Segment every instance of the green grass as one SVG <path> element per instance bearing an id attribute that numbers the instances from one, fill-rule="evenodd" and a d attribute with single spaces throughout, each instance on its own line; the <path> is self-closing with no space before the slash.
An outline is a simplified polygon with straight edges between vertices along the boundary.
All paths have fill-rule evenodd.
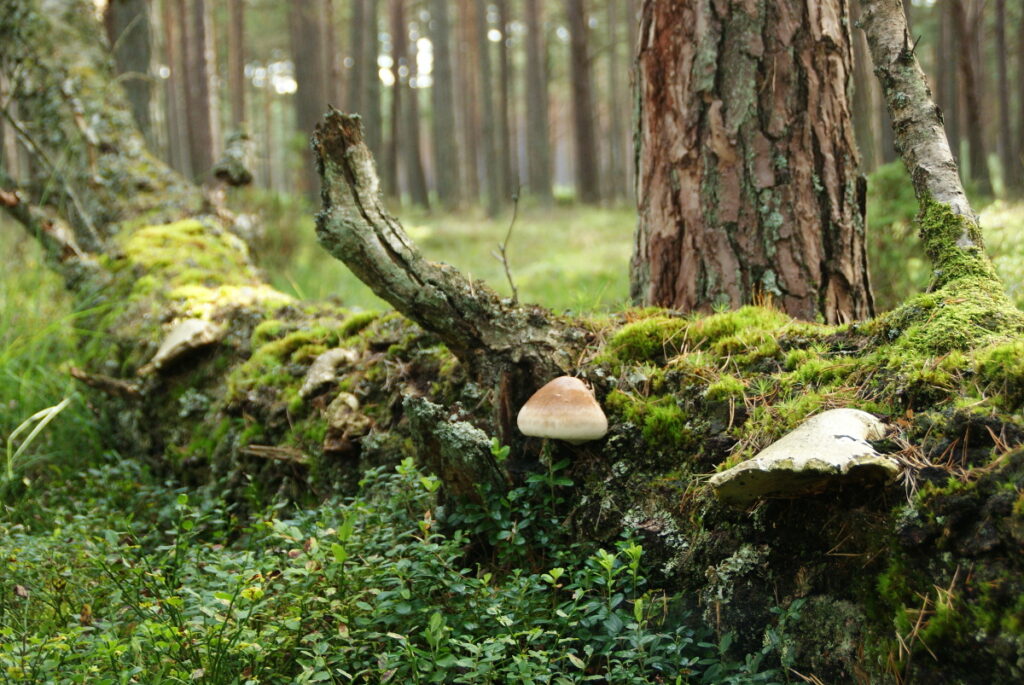
<path id="1" fill-rule="evenodd" d="M 521 302 L 537 303 L 557 311 L 609 311 L 622 308 L 628 300 L 628 268 L 636 219 L 635 211 L 628 207 L 610 209 L 557 206 L 545 209 L 522 202 L 508 247 L 508 259 Z M 338 298 L 347 305 L 369 309 L 387 307 L 343 265 L 322 250 L 316 242 L 312 214 L 299 202 L 247 191 L 234 200 L 238 206 L 258 206 L 263 214 L 264 236 L 257 244 L 256 254 L 274 287 L 304 299 Z M 489 221 L 479 209 L 457 214 L 442 214 L 413 210 L 398 210 L 398 218 L 428 260 L 448 263 L 474 279 L 482 280 L 502 295 L 512 295 L 501 262 L 492 255 L 507 233 L 513 210 L 509 208 L 497 218 Z"/>

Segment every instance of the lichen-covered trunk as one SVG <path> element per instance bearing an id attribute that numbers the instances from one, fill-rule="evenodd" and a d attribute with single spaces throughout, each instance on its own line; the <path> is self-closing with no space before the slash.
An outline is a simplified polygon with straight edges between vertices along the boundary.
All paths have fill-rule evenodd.
<path id="1" fill-rule="evenodd" d="M 640 216 L 632 262 L 631 289 L 635 302 L 699 311 L 771 300 L 792 316 L 838 322 L 865 318 L 873 312 L 865 249 L 864 181 L 860 174 L 847 92 L 852 70 L 846 0 L 737 1 L 678 3 L 648 1 L 643 9 L 638 56 L 639 107 L 637 200 Z"/>

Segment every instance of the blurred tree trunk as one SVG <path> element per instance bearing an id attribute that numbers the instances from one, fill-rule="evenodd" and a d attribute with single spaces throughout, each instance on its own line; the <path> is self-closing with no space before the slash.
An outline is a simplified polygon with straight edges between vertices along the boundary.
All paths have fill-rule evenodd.
<path id="1" fill-rule="evenodd" d="M 935 55 L 936 73 L 937 103 L 942 111 L 945 130 L 954 159 L 959 160 L 961 150 L 960 127 L 959 128 L 960 116 L 957 59 L 957 47 L 956 34 L 952 26 L 954 19 L 951 5 L 946 4 L 937 9 L 939 24 Z"/>
<path id="2" fill-rule="evenodd" d="M 288 19 L 291 49 L 297 86 L 294 98 L 296 117 L 296 130 L 299 136 L 304 139 L 311 135 L 314 127 L 327 106 L 327 75 L 324 71 L 326 61 L 324 56 L 325 48 L 322 39 L 322 27 L 325 19 L 323 0 L 291 0 L 288 7 Z M 307 145 L 301 147 L 303 162 L 299 190 L 314 203 L 319 196 L 319 184 L 311 153 Z"/>
<path id="3" fill-rule="evenodd" d="M 183 15 L 175 11 L 180 5 L 180 0 L 161 0 L 161 19 L 163 34 L 164 58 L 169 69 L 169 74 L 164 86 L 164 103 L 167 133 L 166 137 L 167 153 L 165 157 L 172 168 L 187 177 L 193 177 L 189 150 L 184 79 L 185 73 L 184 60 L 181 48 L 183 41 L 181 35 L 183 30 L 182 23 Z"/>
<path id="4" fill-rule="evenodd" d="M 1005 0 L 996 0 L 996 58 L 998 62 L 998 82 L 1000 119 L 999 136 L 999 150 L 1003 171 L 1004 186 L 1009 193 L 1019 194 L 1022 188 L 1022 172 L 1021 163 L 1014 151 L 1010 100 L 1011 94 L 1009 75 L 1009 53 L 1006 40 L 1006 13 Z"/>
<path id="5" fill-rule="evenodd" d="M 969 150 L 969 175 L 980 193 L 987 195 L 993 194 L 987 159 L 979 87 L 979 76 L 975 69 L 974 44 L 978 39 L 977 32 L 979 24 L 969 19 L 963 0 L 950 0 L 954 18 L 953 25 L 957 36 L 958 46 L 957 54 L 960 75 L 966 101 L 967 131 Z"/>
<path id="6" fill-rule="evenodd" d="M 321 29 L 321 39 L 323 47 L 323 57 L 325 62 L 323 70 L 327 81 L 326 92 L 327 102 L 334 106 L 340 106 L 343 101 L 343 80 L 339 60 L 335 19 L 334 0 L 323 0 L 323 14 L 324 20 Z"/>
<path id="7" fill-rule="evenodd" d="M 432 115 L 431 119 L 434 157 L 434 169 L 438 199 L 445 209 L 452 210 L 458 203 L 458 149 L 456 143 L 456 134 L 451 51 L 451 26 L 447 0 L 430 0 L 430 34 L 433 51 L 433 63 L 431 95 Z"/>
<path id="8" fill-rule="evenodd" d="M 351 12 L 349 22 L 349 53 L 352 65 L 347 72 L 348 76 L 347 81 L 348 90 L 345 105 L 345 110 L 353 113 L 362 113 L 364 97 L 364 80 L 366 53 L 367 32 L 366 21 L 366 0 L 350 0 Z"/>
<path id="9" fill-rule="evenodd" d="M 503 200 L 510 198 L 517 190 L 518 165 L 515 161 L 517 157 L 516 148 L 513 142 L 512 122 L 514 109 L 512 95 L 514 74 L 509 52 L 511 36 L 511 19 L 509 13 L 509 0 L 497 0 L 498 18 L 501 37 L 499 44 L 499 80 L 500 78 L 498 117 L 498 154 L 500 177 L 500 189 Z"/>
<path id="10" fill-rule="evenodd" d="M 502 202 L 501 165 L 498 154 L 496 117 L 494 98 L 494 80 L 492 72 L 490 42 L 488 35 L 489 29 L 487 14 L 488 0 L 476 0 L 474 18 L 479 79 L 477 91 L 478 101 L 482 103 L 481 137 L 480 141 L 482 152 L 481 159 L 486 189 L 486 210 L 489 217 L 495 217 L 498 213 Z"/>
<path id="11" fill-rule="evenodd" d="M 187 109 L 187 121 L 192 177 L 198 180 L 206 180 L 213 165 L 217 135 L 216 121 L 214 117 L 213 92 L 210 86 L 212 49 L 208 27 L 208 16 L 205 0 L 178 0 L 180 16 L 187 19 L 183 21 L 182 50 L 185 60 L 185 98 Z"/>
<path id="12" fill-rule="evenodd" d="M 409 143 L 401 140 L 400 130 L 402 121 L 402 92 L 400 71 L 406 63 L 407 28 L 405 22 L 403 0 L 390 0 L 392 74 L 394 79 L 391 89 L 391 102 L 389 122 L 390 126 L 390 135 L 382 167 L 382 171 L 385 193 L 400 202 L 401 198 L 401 187 L 398 170 L 399 147 Z"/>
<path id="13" fill-rule="evenodd" d="M 877 112 L 884 107 L 877 96 L 877 82 L 873 72 L 867 43 L 863 31 L 856 30 L 852 33 L 854 77 L 854 82 L 852 102 L 853 108 L 852 116 L 856 132 L 856 137 L 861 158 L 861 168 L 866 173 L 871 173 L 879 166 L 881 157 L 878 148 L 879 138 L 876 134 Z M 852 25 L 857 26 L 860 15 L 859 4 L 855 2 L 850 6 Z"/>
<path id="14" fill-rule="evenodd" d="M 1017 72 L 1016 76 L 1017 96 L 1017 105 L 1016 160 L 1022 167 L 1021 174 L 1022 184 L 1024 184 L 1024 11 L 1020 11 L 1016 34 L 1017 38 Z"/>
<path id="15" fill-rule="evenodd" d="M 155 148 L 150 110 L 151 96 L 151 78 L 150 71 L 151 47 L 149 5 L 147 0 L 109 0 L 104 13 L 104 21 L 108 39 L 112 49 L 121 84 L 125 90 L 135 121 L 151 148 Z"/>
<path id="16" fill-rule="evenodd" d="M 567 0 L 566 7 L 570 38 L 570 76 L 572 96 L 576 191 L 578 200 L 588 204 L 600 202 L 599 162 L 596 136 L 592 65 L 588 47 L 589 41 L 589 28 L 584 0 Z"/>
<path id="17" fill-rule="evenodd" d="M 793 316 L 837 322 L 862 319 L 872 314 L 864 235 L 864 178 L 857 173 L 858 159 L 847 91 L 852 75 L 852 57 L 845 2 L 834 0 L 812 3 L 790 0 L 749 2 L 717 11 L 710 4 L 684 5 L 646 0 L 643 7 L 638 80 L 640 91 L 638 204 L 640 216 L 631 268 L 631 290 L 634 301 L 688 311 L 769 301 Z"/>
<path id="18" fill-rule="evenodd" d="M 383 159 L 383 130 L 381 81 L 379 75 L 378 57 L 380 53 L 380 43 L 378 30 L 379 10 L 379 0 L 366 0 L 365 26 L 361 27 L 365 34 L 364 41 L 363 79 L 364 93 L 361 112 L 365 127 L 367 144 L 376 159 Z"/>
<path id="19" fill-rule="evenodd" d="M 616 200 L 625 196 L 626 183 L 624 154 L 625 150 L 625 127 L 622 115 L 622 104 L 625 99 L 621 81 L 624 70 L 620 52 L 620 6 L 616 0 L 605 0 L 608 48 L 607 95 L 607 104 L 609 114 L 607 168 L 605 179 L 608 197 Z"/>
<path id="20" fill-rule="evenodd" d="M 246 119 L 245 104 L 245 77 L 244 18 L 245 0 L 228 0 L 228 66 L 227 73 L 232 125 L 236 131 L 242 128 Z"/>
<path id="21" fill-rule="evenodd" d="M 479 61 L 476 55 L 477 44 L 474 24 L 475 0 L 459 0 L 456 46 L 459 57 L 456 63 L 456 69 L 460 120 L 458 126 L 460 134 L 461 168 L 460 176 L 463 182 L 463 197 L 471 204 L 478 204 L 480 196 L 479 157 L 480 119 L 477 107 L 477 81 Z"/>
<path id="22" fill-rule="evenodd" d="M 413 88 L 412 85 L 418 74 L 418 48 L 414 41 L 406 50 L 408 71 L 401 86 L 407 90 L 406 106 L 403 111 L 404 117 L 403 136 L 406 141 L 401 151 L 401 155 L 411 201 L 415 205 L 425 208 L 430 206 L 429 193 L 422 156 L 422 145 L 420 129 L 421 121 L 419 103 L 420 88 Z"/>
<path id="23" fill-rule="evenodd" d="M 626 114 L 624 121 L 628 122 L 628 129 L 626 133 L 626 140 L 628 153 L 626 163 L 627 194 L 631 201 L 635 201 L 636 179 L 638 164 L 638 147 L 635 143 L 634 134 L 636 127 L 634 116 L 639 95 L 639 90 L 636 86 L 637 82 L 637 38 L 639 27 L 639 9 L 638 0 L 625 0 L 628 58 L 630 81 L 630 97 L 624 100 L 623 104 Z"/>
<path id="24" fill-rule="evenodd" d="M 528 183 L 529 192 L 546 205 L 552 202 L 552 182 L 547 83 L 545 72 L 545 44 L 539 0 L 525 0 L 525 8 L 527 29 L 526 44 L 527 71 L 526 78 L 527 128 L 523 135 L 526 139 Z"/>

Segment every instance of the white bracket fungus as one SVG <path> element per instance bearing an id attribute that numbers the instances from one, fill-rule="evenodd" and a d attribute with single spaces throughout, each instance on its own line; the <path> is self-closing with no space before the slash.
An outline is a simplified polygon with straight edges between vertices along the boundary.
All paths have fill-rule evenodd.
<path id="1" fill-rule="evenodd" d="M 762 498 L 791 497 L 820 492 L 833 482 L 888 482 L 900 471 L 897 462 L 878 453 L 867 440 L 883 438 L 886 426 L 870 413 L 854 409 L 843 408 L 831 410 L 815 415 L 747 461 L 713 476 L 709 481 L 720 501 L 736 505 L 745 505 Z"/>
<path id="2" fill-rule="evenodd" d="M 164 339 L 151 361 L 138 370 L 138 375 L 147 375 L 164 367 L 194 350 L 220 341 L 225 333 L 224 329 L 206 320 L 193 318 L 183 320 L 176 324 Z"/>

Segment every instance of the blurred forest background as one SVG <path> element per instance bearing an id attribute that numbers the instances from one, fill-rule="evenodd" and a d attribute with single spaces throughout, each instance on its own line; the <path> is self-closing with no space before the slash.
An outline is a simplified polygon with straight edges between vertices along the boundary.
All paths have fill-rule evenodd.
<path id="1" fill-rule="evenodd" d="M 524 296 L 555 308 L 610 309 L 627 303 L 628 257 L 635 225 L 632 72 L 639 0 L 292 0 L 116 0 L 99 3 L 122 82 L 147 141 L 173 168 L 203 183 L 226 149 L 246 151 L 253 177 L 250 188 L 232 191 L 230 204 L 258 216 L 257 251 L 275 286 L 303 297 L 339 296 L 352 306 L 381 306 L 370 292 L 318 250 L 311 229 L 319 189 L 308 146 L 310 132 L 327 104 L 362 115 L 389 202 L 432 258 L 447 261 L 503 289 L 502 267 L 491 254 L 507 228 L 513 199 L 522 196 L 522 211 L 509 254 Z M 965 181 L 979 206 L 1024 194 L 1024 3 L 1001 0 L 905 0 L 918 56 L 928 74 Z M 883 311 L 927 282 L 927 265 L 917 252 L 912 219 L 917 207 L 893 147 L 891 128 L 861 31 L 854 29 L 853 111 L 863 172 L 871 176 L 869 211 L 870 257 L 876 301 Z M 1023 264 L 1010 229 L 1019 215 L 1003 202 L 985 222 L 990 251 L 1018 301 Z M 10 126 L 3 128 L 2 162 L 15 170 L 31 163 L 31 155 Z M 550 236 L 562 236 L 564 249 L 551 250 Z"/>

